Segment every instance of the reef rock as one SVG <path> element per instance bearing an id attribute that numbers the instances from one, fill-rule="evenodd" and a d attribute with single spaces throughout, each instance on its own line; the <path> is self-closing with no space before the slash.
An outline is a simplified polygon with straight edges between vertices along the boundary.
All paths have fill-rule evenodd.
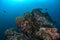
<path id="1" fill-rule="evenodd" d="M 60 36 L 59 38 L 60 33 L 59 35 L 58 30 L 56 27 L 55 23 L 49 15 L 48 12 L 41 12 L 44 10 L 40 8 L 36 8 L 38 9 L 33 9 L 32 12 L 27 12 L 23 14 L 25 15 L 21 17 L 21 16 L 16 18 L 16 22 L 18 29 L 16 30 L 20 29 L 21 32 L 16 31 L 15 29 L 14 31 L 11 29 L 9 29 L 5 32 L 7 39 L 12 40 L 59 40 Z M 46 10 L 47 10 L 47 9 L 46 8 Z"/>

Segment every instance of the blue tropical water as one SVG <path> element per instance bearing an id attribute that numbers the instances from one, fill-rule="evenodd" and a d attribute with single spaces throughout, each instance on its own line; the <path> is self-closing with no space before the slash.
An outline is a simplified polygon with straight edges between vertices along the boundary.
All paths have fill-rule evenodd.
<path id="1" fill-rule="evenodd" d="M 31 9 L 39 8 L 43 8 L 43 9 L 47 8 L 49 13 L 49 14 L 54 21 L 56 21 L 56 25 L 58 26 L 56 26 L 60 31 L 60 0 L 0 0 L 0 40 L 4 40 L 4 34 L 6 29 L 12 28 L 16 28 L 17 27 L 16 22 L 16 17 L 21 16 L 23 16 L 24 13 L 28 11 L 31 12 L 33 10 Z"/>

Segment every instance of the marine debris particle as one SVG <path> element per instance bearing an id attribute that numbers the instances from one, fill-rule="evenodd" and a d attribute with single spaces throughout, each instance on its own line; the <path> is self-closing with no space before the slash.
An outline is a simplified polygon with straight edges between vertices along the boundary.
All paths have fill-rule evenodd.
<path id="1" fill-rule="evenodd" d="M 56 26 L 54 22 L 49 15 L 47 11 L 46 13 L 40 11 L 43 9 L 39 8 L 37 9 L 33 9 L 32 12 L 27 12 L 23 14 L 25 15 L 21 17 L 21 16 L 16 18 L 16 23 L 18 28 L 17 31 L 15 29 L 13 32 L 13 29 L 8 29 L 5 33 L 6 35 L 6 39 L 9 40 L 59 40 L 60 39 L 60 35 L 59 37 L 60 33 L 58 33 L 58 28 L 57 30 Z M 19 30 L 18 29 L 22 29 L 20 31 L 22 32 L 18 32 Z M 46 10 L 47 10 L 47 9 L 46 8 Z"/>

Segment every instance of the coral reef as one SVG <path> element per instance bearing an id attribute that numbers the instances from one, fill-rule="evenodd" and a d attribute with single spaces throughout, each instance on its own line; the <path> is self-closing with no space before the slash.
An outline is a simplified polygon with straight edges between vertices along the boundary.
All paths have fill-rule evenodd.
<path id="1" fill-rule="evenodd" d="M 42 12 L 43 9 L 39 8 L 35 9 L 33 9 L 32 12 L 27 12 L 23 14 L 25 15 L 21 17 L 21 16 L 16 18 L 16 23 L 18 28 L 22 30 L 19 30 L 22 32 L 15 31 L 17 30 L 10 29 L 6 30 L 5 35 L 6 33 L 6 39 L 9 40 L 59 40 L 60 36 L 59 38 L 60 33 L 59 35 L 58 30 L 56 27 L 55 23 L 51 18 L 48 13 L 49 12 Z M 47 9 L 46 8 L 46 10 L 47 10 Z"/>

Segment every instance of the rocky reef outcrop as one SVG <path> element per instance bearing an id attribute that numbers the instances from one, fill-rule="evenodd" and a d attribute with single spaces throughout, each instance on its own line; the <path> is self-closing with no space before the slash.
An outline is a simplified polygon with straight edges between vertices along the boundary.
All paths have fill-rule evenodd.
<path id="1" fill-rule="evenodd" d="M 28 12 L 24 13 L 24 16 L 17 17 L 16 20 L 17 27 L 18 27 L 17 31 L 12 29 L 10 29 L 6 30 L 5 35 L 6 33 L 6 39 L 9 40 L 59 40 L 60 36 L 59 38 L 60 33 L 59 35 L 58 30 L 56 27 L 56 24 L 55 23 L 49 15 L 48 12 L 42 12 L 43 9 L 39 8 L 35 9 L 33 9 L 32 12 Z M 20 32 L 18 32 L 19 30 L 18 29 L 20 29 Z"/>

